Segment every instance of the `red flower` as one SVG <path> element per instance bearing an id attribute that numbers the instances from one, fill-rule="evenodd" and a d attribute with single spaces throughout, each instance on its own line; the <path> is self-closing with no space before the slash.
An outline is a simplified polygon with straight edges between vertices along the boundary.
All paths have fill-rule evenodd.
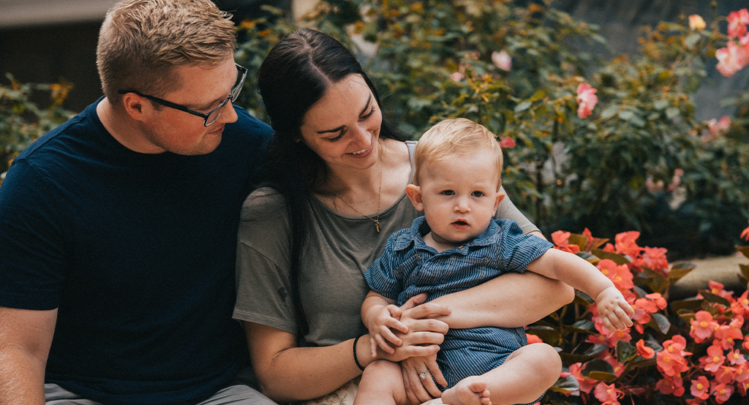
<path id="1" fill-rule="evenodd" d="M 623 364 L 618 362 L 613 356 L 609 354 L 604 358 L 602 359 L 611 365 L 615 375 L 618 377 L 624 372 L 624 366 Z"/>
<path id="2" fill-rule="evenodd" d="M 734 327 L 731 325 L 720 325 L 714 334 L 717 341 L 721 346 L 723 350 L 728 350 L 733 348 L 735 340 L 744 338 L 740 328 L 740 324 L 738 328 Z"/>
<path id="3" fill-rule="evenodd" d="M 710 280 L 708 282 L 711 293 L 722 297 L 733 301 L 733 291 L 726 291 L 723 284 L 715 281 Z"/>
<path id="4" fill-rule="evenodd" d="M 652 348 L 645 346 L 645 343 L 643 339 L 641 339 L 637 342 L 636 347 L 640 356 L 646 359 L 648 359 L 652 358 L 655 354 L 654 350 Z"/>
<path id="5" fill-rule="evenodd" d="M 510 137 L 502 137 L 499 142 L 501 147 L 504 148 L 512 148 L 516 146 L 516 144 L 514 140 Z"/>
<path id="6" fill-rule="evenodd" d="M 612 253 L 616 251 L 614 246 L 610 243 L 607 243 L 602 250 L 608 252 L 612 252 Z"/>
<path id="7" fill-rule="evenodd" d="M 570 374 L 574 376 L 577 380 L 581 391 L 589 394 L 592 389 L 598 384 L 598 381 L 588 379 L 581 374 L 581 370 L 585 367 L 581 367 L 581 363 L 572 364 L 569 368 Z"/>
<path id="8" fill-rule="evenodd" d="M 713 386 L 711 390 L 711 394 L 715 397 L 717 404 L 721 404 L 727 401 L 733 393 L 734 389 L 733 386 L 725 384 L 718 384 Z"/>
<path id="9" fill-rule="evenodd" d="M 725 366 L 721 366 L 715 374 L 715 378 L 719 383 L 723 383 L 728 384 L 734 382 L 736 375 L 736 369 L 732 367 Z"/>
<path id="10" fill-rule="evenodd" d="M 642 248 L 637 245 L 635 241 L 640 235 L 640 233 L 636 231 L 630 231 L 628 232 L 620 233 L 615 236 L 616 252 L 622 254 L 630 256 L 632 258 L 634 258 L 640 254 Z"/>
<path id="11" fill-rule="evenodd" d="M 743 230 L 740 236 L 742 238 L 747 239 L 745 240 L 749 241 L 749 227 L 747 227 L 747 228 Z"/>
<path id="12" fill-rule="evenodd" d="M 709 398 L 709 394 L 708 392 L 710 385 L 706 377 L 704 376 L 699 376 L 698 380 L 691 380 L 691 386 L 690 391 L 693 396 L 698 399 L 705 400 Z"/>
<path id="13" fill-rule="evenodd" d="M 655 387 L 661 394 L 668 395 L 672 394 L 677 397 L 680 397 L 684 394 L 685 390 L 683 386 L 683 380 L 679 375 L 674 377 L 666 377 L 658 382 Z"/>
<path id="14" fill-rule="evenodd" d="M 557 248 L 560 250 L 572 253 L 576 253 L 580 251 L 578 246 L 573 244 L 569 244 L 568 240 L 571 234 L 570 232 L 565 232 L 560 230 L 551 234 L 552 239 Z"/>
<path id="15" fill-rule="evenodd" d="M 586 83 L 583 83 L 578 86 L 577 91 L 577 101 L 579 105 L 577 112 L 578 117 L 581 119 L 588 117 L 591 113 L 598 101 L 596 94 L 596 90 Z"/>
<path id="16" fill-rule="evenodd" d="M 728 354 L 727 357 L 731 364 L 734 365 L 741 365 L 746 363 L 746 360 L 744 356 L 740 353 L 739 349 L 736 349 Z"/>
<path id="17" fill-rule="evenodd" d="M 637 265 L 641 267 L 647 267 L 655 271 L 659 271 L 663 273 L 666 273 L 668 269 L 668 262 L 666 257 L 667 249 L 663 248 L 657 248 L 643 247 L 644 251 L 640 259 L 637 261 Z"/>
<path id="18" fill-rule="evenodd" d="M 712 315 L 705 311 L 698 311 L 695 315 L 695 319 L 691 320 L 690 336 L 694 338 L 696 343 L 700 343 L 711 337 L 715 329 L 718 328 L 718 323 L 714 321 Z"/>
<path id="19" fill-rule="evenodd" d="M 535 335 L 530 334 L 526 334 L 527 339 L 527 343 L 528 345 L 536 343 L 543 343 L 543 340 L 539 337 Z"/>
<path id="20" fill-rule="evenodd" d="M 602 382 L 595 388 L 594 394 L 596 398 L 600 401 L 602 405 L 612 404 L 613 405 L 620 405 L 618 398 L 624 395 L 620 390 L 616 389 L 614 384 L 608 385 Z"/>

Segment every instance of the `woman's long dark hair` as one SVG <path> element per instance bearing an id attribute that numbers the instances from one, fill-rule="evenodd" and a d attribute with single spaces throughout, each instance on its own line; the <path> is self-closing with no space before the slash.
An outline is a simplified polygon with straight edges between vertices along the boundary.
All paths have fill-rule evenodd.
<path id="1" fill-rule="evenodd" d="M 380 105 L 378 93 L 354 56 L 339 42 L 326 34 L 308 29 L 301 29 L 287 36 L 272 49 L 261 65 L 258 76 L 258 87 L 275 133 L 266 155 L 264 184 L 274 189 L 284 197 L 290 225 L 290 278 L 300 336 L 306 335 L 309 331 L 309 324 L 300 298 L 299 284 L 301 255 L 308 236 L 311 222 L 309 210 L 313 191 L 327 181 L 328 174 L 325 162 L 302 142 L 301 127 L 304 116 L 311 107 L 323 97 L 330 85 L 338 82 L 352 74 L 360 74 L 372 92 L 376 101 Z M 383 120 L 379 136 L 390 139 L 404 140 Z"/>

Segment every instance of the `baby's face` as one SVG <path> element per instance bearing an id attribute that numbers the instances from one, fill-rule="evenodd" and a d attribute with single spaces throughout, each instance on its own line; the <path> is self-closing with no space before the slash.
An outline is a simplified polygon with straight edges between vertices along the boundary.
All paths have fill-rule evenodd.
<path id="1" fill-rule="evenodd" d="M 457 246 L 480 235 L 489 225 L 502 198 L 498 190 L 498 174 L 494 158 L 489 150 L 467 155 L 455 155 L 439 161 L 426 162 L 420 173 L 420 188 L 424 213 L 432 232 L 432 237 L 440 243 Z"/>

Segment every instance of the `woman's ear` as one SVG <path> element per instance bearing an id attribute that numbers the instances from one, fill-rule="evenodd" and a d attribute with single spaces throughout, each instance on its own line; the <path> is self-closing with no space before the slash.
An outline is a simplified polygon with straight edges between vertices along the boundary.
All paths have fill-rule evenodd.
<path id="1" fill-rule="evenodd" d="M 410 200 L 417 211 L 423 211 L 423 204 L 422 200 L 421 187 L 413 184 L 406 185 L 406 193 Z"/>

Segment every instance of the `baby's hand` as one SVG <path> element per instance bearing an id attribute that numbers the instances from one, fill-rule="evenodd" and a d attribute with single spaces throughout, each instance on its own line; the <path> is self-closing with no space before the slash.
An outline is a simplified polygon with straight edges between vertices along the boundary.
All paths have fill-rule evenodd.
<path id="1" fill-rule="evenodd" d="M 610 331 L 623 330 L 633 325 L 631 318 L 634 314 L 634 310 L 626 301 L 620 291 L 613 286 L 605 289 L 601 292 L 595 298 L 599 315 L 605 328 Z"/>
<path id="2" fill-rule="evenodd" d="M 402 345 L 402 340 L 395 336 L 391 330 L 392 328 L 405 333 L 409 332 L 407 326 L 399 321 L 402 312 L 396 305 L 389 305 L 371 308 L 368 318 L 368 327 L 370 335 L 371 350 L 372 358 L 376 357 L 376 350 L 378 345 L 384 351 L 390 354 L 394 354 L 395 350 L 387 343 L 390 342 L 397 346 Z"/>

